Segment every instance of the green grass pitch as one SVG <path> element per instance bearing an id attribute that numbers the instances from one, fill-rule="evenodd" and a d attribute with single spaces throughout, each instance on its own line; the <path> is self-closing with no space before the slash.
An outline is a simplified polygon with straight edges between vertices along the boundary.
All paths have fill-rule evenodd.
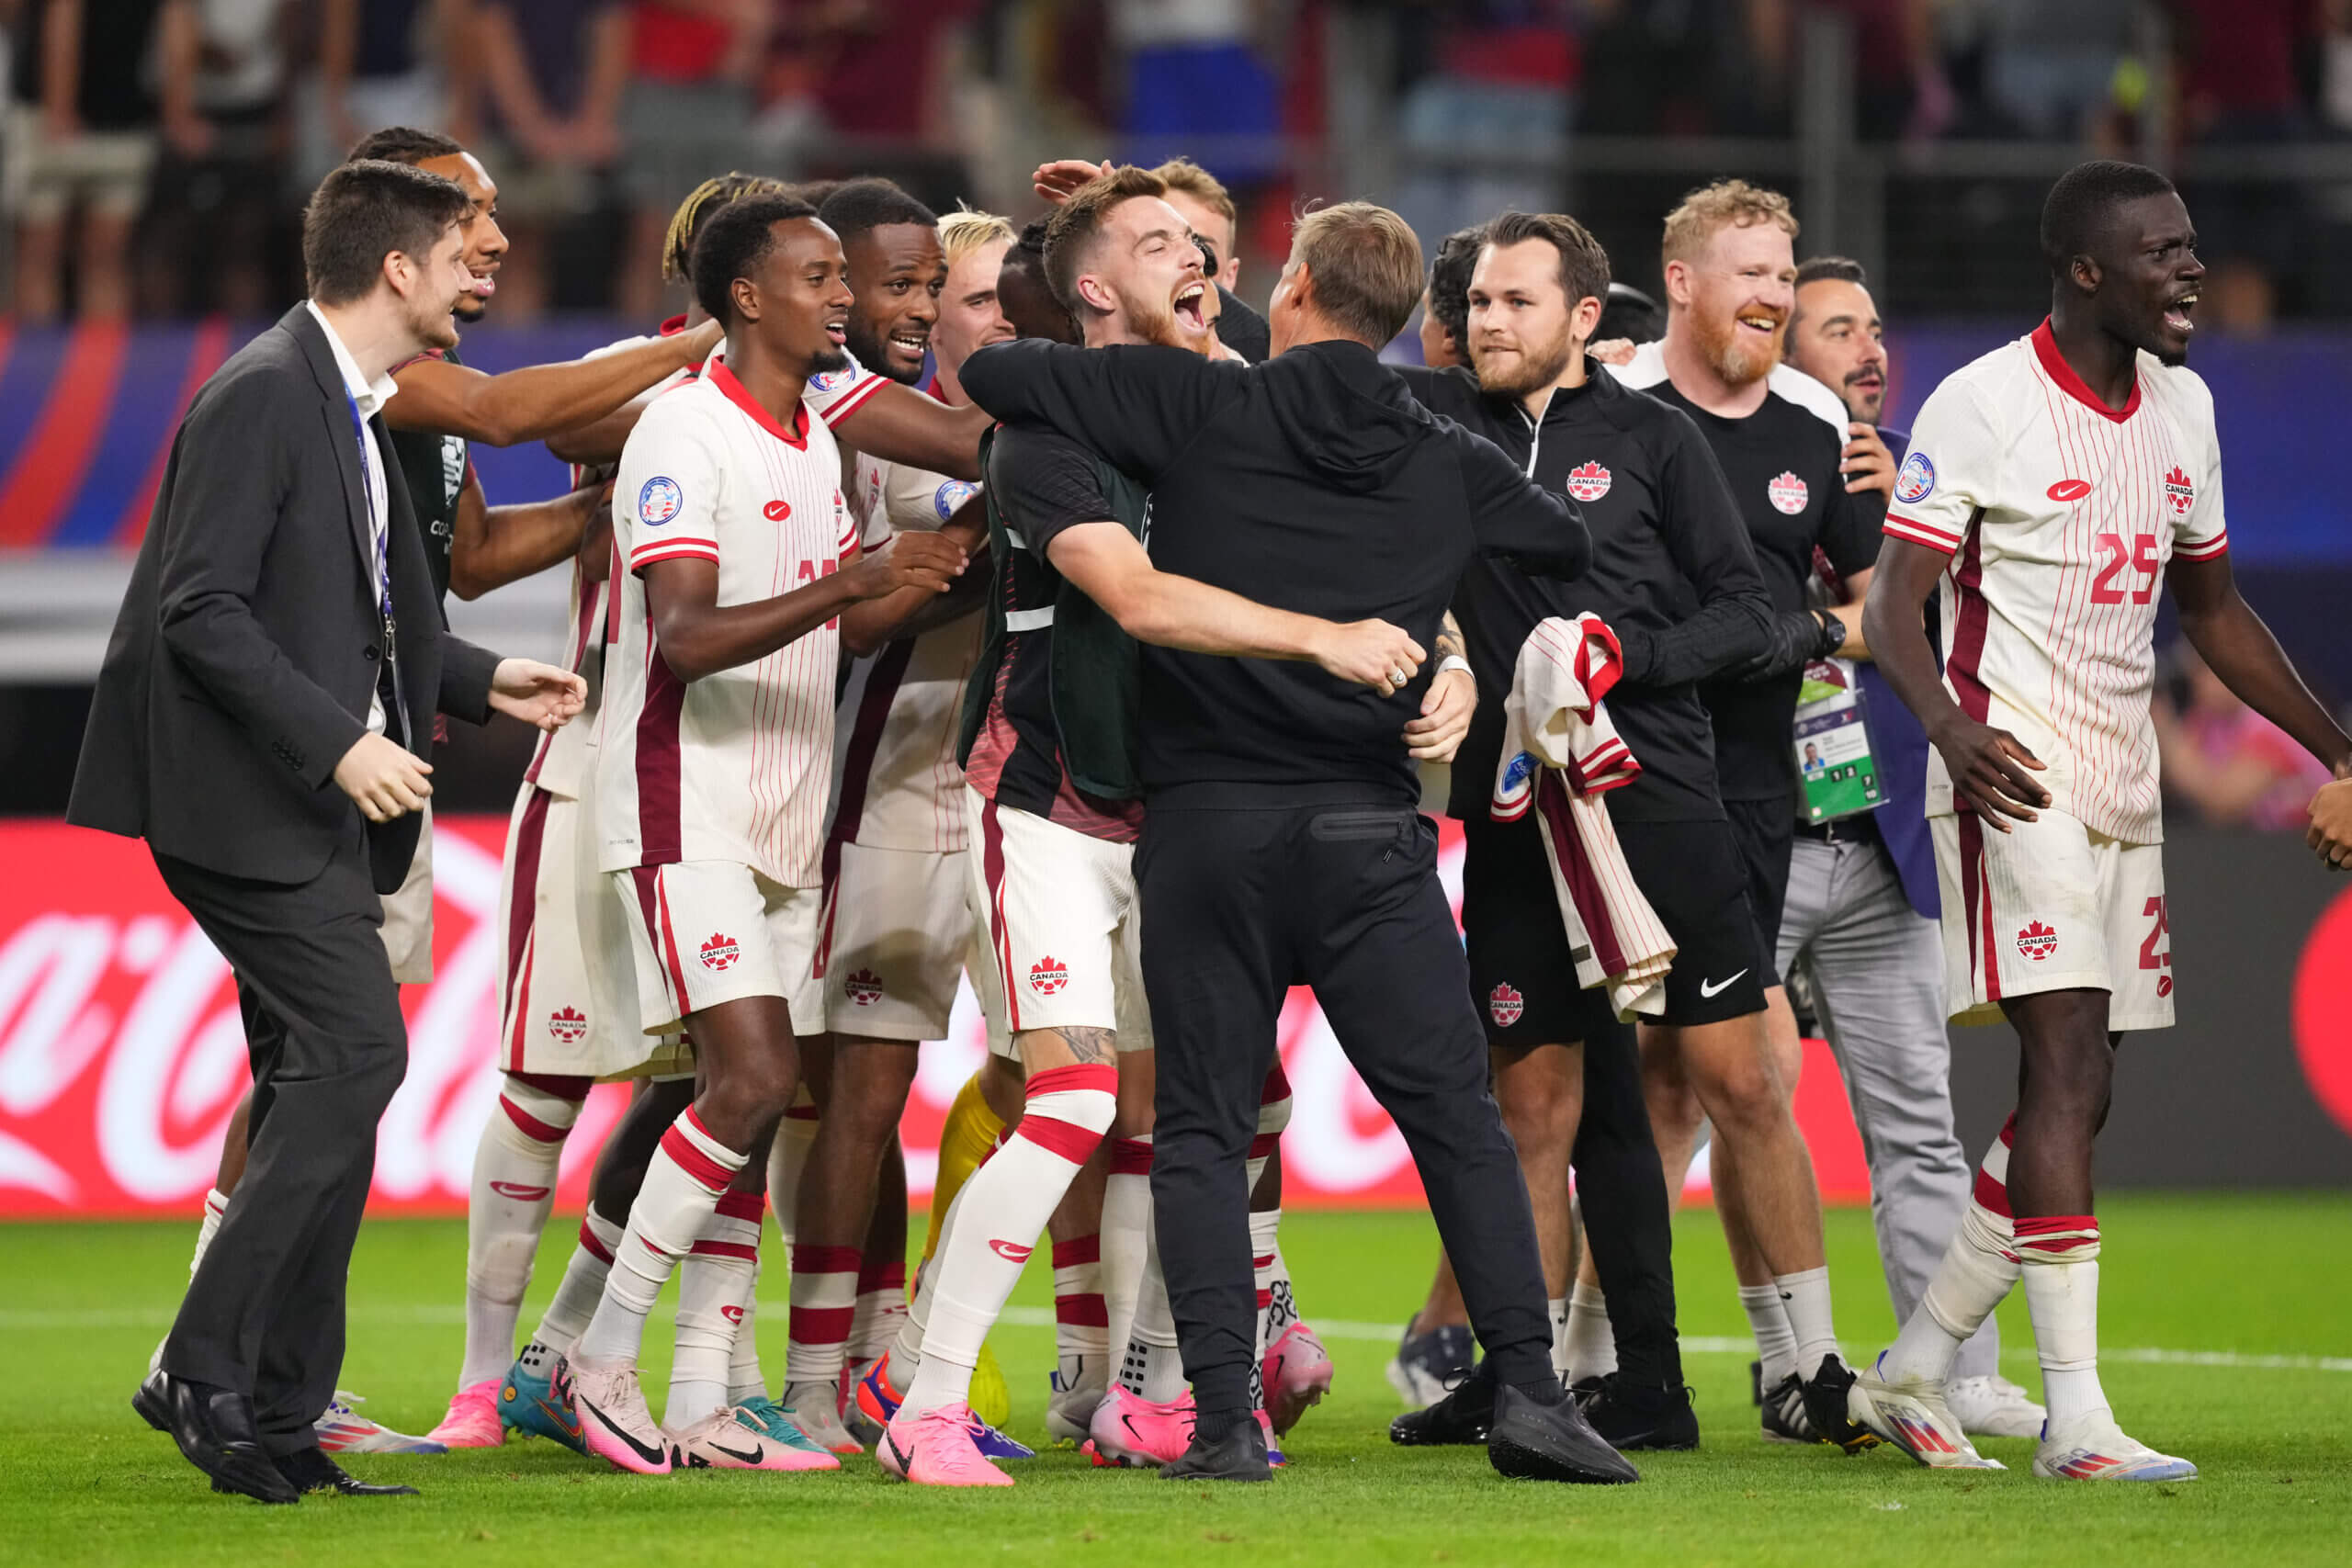
<path id="1" fill-rule="evenodd" d="M 2105 1384 L 2133 1433 L 2200 1463 L 2203 1479 L 2181 1485 L 2097 1486 L 2033 1481 L 2030 1442 L 1987 1442 L 2009 1473 L 1934 1476 L 1885 1449 L 1857 1458 L 1761 1443 L 1747 1398 L 1745 1332 L 1712 1212 L 1683 1214 L 1677 1245 L 1682 1323 L 1705 1438 L 1697 1454 L 1643 1457 L 1640 1486 L 1587 1489 L 1500 1483 L 1477 1450 L 1398 1450 L 1387 1444 L 1386 1330 L 1419 1303 L 1433 1251 L 1421 1214 L 1296 1214 L 1283 1235 L 1307 1318 L 1325 1327 L 1340 1371 L 1334 1393 L 1288 1439 L 1291 1465 L 1266 1487 L 1176 1485 L 1054 1452 L 1015 1468 L 1017 1488 L 981 1495 L 920 1492 L 886 1479 L 869 1458 L 814 1477 L 699 1473 L 658 1482 L 622 1476 L 537 1440 L 444 1458 L 360 1458 L 351 1467 L 366 1478 L 413 1481 L 422 1498 L 269 1509 L 217 1496 L 125 1404 L 176 1301 L 195 1224 L 0 1227 L 0 1335 L 11 1373 L 0 1386 L 0 1563 L 441 1564 L 795 1563 L 1373 1564 L 2256 1564 L 2352 1563 L 2352 1197 L 2134 1197 L 2102 1204 Z M 411 1432 L 436 1420 L 455 1375 L 461 1334 L 462 1224 L 374 1222 L 355 1261 L 347 1386 L 368 1396 L 368 1413 Z M 1865 1213 L 1835 1211 L 1828 1230 L 1841 1328 L 1858 1358 L 1892 1332 Z M 1030 1309 L 993 1340 L 1014 1392 L 1014 1433 L 1037 1439 L 1051 1349 L 1048 1271 L 1030 1269 L 1015 1304 Z M 783 1369 L 785 1271 L 772 1260 L 759 1323 L 772 1376 Z M 2005 1371 L 2037 1385 L 2020 1302 L 2004 1310 Z M 563 1262 L 573 1227 L 552 1224 L 523 1326 L 527 1330 Z M 655 1320 L 647 1378 L 658 1409 L 666 1368 L 667 1323 Z"/>

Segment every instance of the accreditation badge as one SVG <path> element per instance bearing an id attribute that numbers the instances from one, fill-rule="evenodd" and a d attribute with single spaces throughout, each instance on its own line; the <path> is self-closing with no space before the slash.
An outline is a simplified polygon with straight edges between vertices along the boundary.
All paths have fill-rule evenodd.
<path id="1" fill-rule="evenodd" d="M 1877 808 L 1884 799 L 1865 723 L 1863 693 L 1858 688 L 1853 662 L 1836 659 L 1811 660 L 1805 668 L 1794 717 L 1792 744 L 1801 786 L 1801 820 L 1813 825 Z"/>

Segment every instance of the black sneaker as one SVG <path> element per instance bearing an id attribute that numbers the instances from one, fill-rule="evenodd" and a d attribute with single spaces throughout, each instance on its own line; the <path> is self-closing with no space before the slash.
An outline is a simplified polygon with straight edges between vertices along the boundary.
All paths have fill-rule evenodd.
<path id="1" fill-rule="evenodd" d="M 1813 1379 L 1803 1384 L 1803 1405 L 1814 1432 L 1849 1454 L 1858 1453 L 1879 1443 L 1876 1437 L 1849 1417 L 1848 1395 L 1855 1381 L 1854 1375 L 1835 1354 L 1825 1356 Z"/>
<path id="2" fill-rule="evenodd" d="M 1442 1399 L 1425 1408 L 1406 1413 L 1392 1421 L 1389 1430 L 1391 1442 L 1402 1446 L 1464 1446 L 1486 1443 L 1494 1418 L 1495 1385 L 1490 1378 L 1476 1371 L 1461 1379 Z"/>
<path id="3" fill-rule="evenodd" d="M 1273 1477 L 1263 1427 L 1253 1416 L 1238 1422 L 1223 1439 L 1211 1445 L 1197 1433 L 1182 1456 L 1159 1469 L 1159 1478 L 1172 1481 L 1203 1480 L 1238 1482 L 1268 1482 Z"/>
<path id="4" fill-rule="evenodd" d="M 1760 1407 L 1764 1402 L 1764 1392 L 1761 1377 L 1762 1369 L 1760 1360 L 1751 1360 L 1749 1367 L 1751 1384 L 1751 1404 Z"/>
<path id="5" fill-rule="evenodd" d="M 1807 1414 L 1804 1386 L 1793 1371 L 1777 1382 L 1764 1395 L 1761 1404 L 1761 1434 L 1767 1441 L 1810 1445 L 1821 1440 Z"/>
<path id="6" fill-rule="evenodd" d="M 1584 1382 L 1591 1387 L 1578 1398 L 1584 1415 L 1595 1430 L 1618 1450 L 1690 1450 L 1700 1447 L 1699 1427 L 1688 1387 L 1636 1384 L 1617 1372 Z"/>
<path id="7" fill-rule="evenodd" d="M 1596 1432 L 1574 1400 L 1564 1396 L 1550 1404 L 1539 1404 L 1519 1390 L 1505 1386 L 1497 1390 L 1487 1447 L 1491 1466 L 1506 1479 L 1596 1484 L 1626 1483 L 1639 1480 L 1639 1472 Z"/>
<path id="8" fill-rule="evenodd" d="M 1475 1338 L 1467 1325 L 1447 1325 L 1417 1334 L 1408 1325 L 1386 1371 L 1388 1380 L 1408 1409 L 1424 1409 L 1439 1402 L 1471 1371 L 1475 1361 Z"/>

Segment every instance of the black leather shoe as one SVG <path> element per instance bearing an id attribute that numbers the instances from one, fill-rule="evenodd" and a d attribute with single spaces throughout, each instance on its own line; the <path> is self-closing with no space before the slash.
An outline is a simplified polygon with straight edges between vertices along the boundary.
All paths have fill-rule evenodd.
<path id="1" fill-rule="evenodd" d="M 1407 1412 L 1393 1420 L 1389 1429 L 1390 1441 L 1400 1446 L 1467 1446 L 1486 1442 L 1493 1418 L 1495 1385 L 1482 1362 L 1438 1402 L 1423 1409 Z"/>
<path id="2" fill-rule="evenodd" d="M 1699 1447 L 1700 1432 L 1689 1389 L 1681 1385 L 1639 1384 L 1615 1371 L 1571 1389 L 1589 1424 L 1618 1450 L 1690 1450 Z"/>
<path id="3" fill-rule="evenodd" d="M 1266 1482 L 1273 1478 L 1263 1430 L 1254 1415 L 1238 1421 L 1222 1440 L 1211 1445 L 1196 1433 L 1190 1446 L 1178 1460 L 1160 1467 L 1159 1477 L 1168 1480 L 1207 1480 L 1238 1482 Z"/>
<path id="4" fill-rule="evenodd" d="M 320 1449 L 312 1447 L 272 1458 L 280 1475 L 300 1494 L 331 1493 L 347 1496 L 362 1497 L 418 1495 L 416 1487 L 364 1483 L 347 1473 Z"/>
<path id="5" fill-rule="evenodd" d="M 1573 1400 L 1563 1395 L 1556 1403 L 1543 1404 L 1510 1386 L 1499 1386 L 1496 1392 L 1493 1421 L 1487 1442 L 1490 1463 L 1500 1475 L 1513 1480 L 1544 1480 L 1576 1483 L 1624 1483 L 1639 1480 L 1639 1472 L 1596 1432 Z"/>
<path id="6" fill-rule="evenodd" d="M 165 1375 L 159 1368 L 150 1373 L 131 1397 L 130 1404 L 135 1413 L 153 1429 L 167 1434 L 171 1431 Z"/>
<path id="7" fill-rule="evenodd" d="M 300 1494 L 282 1476 L 261 1449 L 250 1399 L 231 1390 L 187 1381 L 158 1371 L 143 1384 L 132 1403 L 142 1417 L 154 1421 L 151 1410 L 160 1404 L 165 1426 L 186 1460 L 211 1478 L 216 1489 L 275 1504 L 297 1503 Z"/>

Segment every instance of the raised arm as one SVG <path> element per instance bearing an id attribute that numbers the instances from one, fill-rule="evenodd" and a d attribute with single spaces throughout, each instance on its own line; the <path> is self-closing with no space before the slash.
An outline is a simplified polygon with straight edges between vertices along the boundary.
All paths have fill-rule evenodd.
<path id="1" fill-rule="evenodd" d="M 1229 378 L 1250 373 L 1233 367 L 1219 367 L 1183 348 L 1128 345 L 1089 350 L 1032 338 L 982 348 L 967 359 L 958 377 L 974 401 L 999 420 L 1045 426 L 1072 437 L 1145 484 L 1152 483 L 1206 425 L 1223 396 L 1238 385 Z"/>
<path id="2" fill-rule="evenodd" d="M 545 439 L 601 420 L 677 371 L 699 367 L 722 338 L 718 322 L 707 322 L 694 330 L 577 360 L 524 367 L 494 376 L 431 356 L 413 361 L 393 373 L 399 390 L 385 407 L 385 417 L 394 428 L 458 435 L 496 447 Z"/>
<path id="3" fill-rule="evenodd" d="M 492 590 L 530 576 L 571 558 L 579 547 L 607 487 L 601 482 L 585 485 L 567 495 L 533 502 L 490 507 L 477 476 L 469 466 L 459 494 L 453 529 L 450 588 L 461 600 L 471 601 Z"/>
<path id="4" fill-rule="evenodd" d="M 828 421 L 844 440 L 868 455 L 884 460 L 972 481 L 979 479 L 978 441 L 993 422 L 989 413 L 978 406 L 951 407 L 909 387 L 893 382 L 884 385 L 838 421 Z"/>

